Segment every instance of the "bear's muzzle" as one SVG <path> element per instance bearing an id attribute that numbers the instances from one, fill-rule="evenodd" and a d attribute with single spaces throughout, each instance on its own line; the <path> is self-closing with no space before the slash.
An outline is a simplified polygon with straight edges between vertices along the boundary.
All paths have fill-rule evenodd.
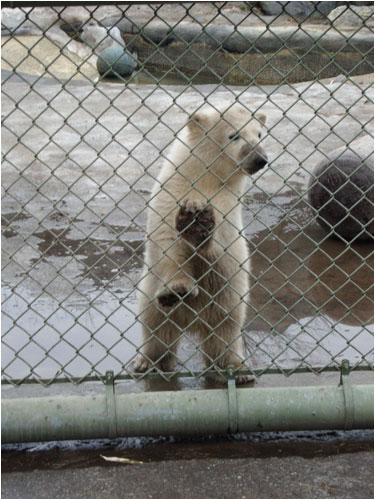
<path id="1" fill-rule="evenodd" d="M 240 166 L 249 174 L 253 174 L 260 170 L 267 164 L 268 160 L 266 154 L 261 147 L 251 147 L 248 143 L 242 147 L 240 155 Z"/>
<path id="2" fill-rule="evenodd" d="M 252 162 L 252 164 L 250 167 L 250 173 L 252 174 L 263 168 L 267 163 L 267 158 L 265 154 L 264 155 L 257 153 L 255 157 Z"/>

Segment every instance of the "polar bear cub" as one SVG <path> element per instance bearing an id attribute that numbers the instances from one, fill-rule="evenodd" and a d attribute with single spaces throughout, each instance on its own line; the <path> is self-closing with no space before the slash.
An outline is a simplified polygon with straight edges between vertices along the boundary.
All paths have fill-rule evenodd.
<path id="1" fill-rule="evenodd" d="M 215 367 L 226 370 L 232 364 L 236 370 L 244 366 L 243 340 L 240 332 L 245 320 L 250 268 L 248 245 L 242 234 L 242 215 L 239 200 L 245 191 L 247 176 L 255 173 L 266 165 L 267 157 L 261 143 L 262 129 L 266 119 L 263 113 L 252 113 L 241 104 L 237 103 L 227 108 L 203 108 L 192 115 L 176 139 L 156 181 L 148 206 L 147 236 L 144 269 L 139 286 L 139 316 L 143 330 L 143 339 L 134 367 L 135 371 L 144 372 L 154 367 L 164 371 L 172 371 L 177 359 L 176 352 L 180 336 L 188 331 L 199 335 L 200 347 L 207 367 Z M 237 383 L 247 383 L 251 377 L 237 377 Z"/>

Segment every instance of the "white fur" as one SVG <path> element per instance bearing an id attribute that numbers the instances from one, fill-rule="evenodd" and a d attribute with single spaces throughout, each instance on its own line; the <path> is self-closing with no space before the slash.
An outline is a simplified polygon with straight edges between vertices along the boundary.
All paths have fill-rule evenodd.
<path id="1" fill-rule="evenodd" d="M 144 371 L 154 366 L 167 371 L 172 370 L 176 359 L 176 350 L 179 337 L 186 330 L 199 334 L 202 343 L 201 348 L 207 366 L 215 365 L 224 369 L 233 364 L 237 369 L 243 362 L 243 351 L 241 331 L 245 319 L 250 267 L 248 245 L 242 234 L 242 215 L 239 200 L 246 187 L 247 172 L 253 168 L 256 157 L 265 155 L 258 138 L 265 120 L 264 115 L 258 114 L 255 119 L 241 104 L 235 104 L 229 111 L 203 110 L 193 115 L 176 139 L 157 179 L 149 202 L 144 272 L 139 287 L 139 317 L 143 326 L 143 342 L 135 366 L 136 371 Z M 179 233 L 175 226 L 181 206 L 206 208 L 211 207 L 214 215 L 215 227 L 206 245 L 196 248 Z M 161 305 L 161 298 L 182 288 L 190 293 L 169 308 Z M 234 140 L 228 138 L 237 132 L 240 136 Z"/>

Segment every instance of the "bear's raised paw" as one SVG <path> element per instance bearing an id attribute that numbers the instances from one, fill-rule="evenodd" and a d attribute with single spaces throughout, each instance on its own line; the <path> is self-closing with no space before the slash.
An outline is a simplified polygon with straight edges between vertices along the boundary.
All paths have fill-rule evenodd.
<path id="1" fill-rule="evenodd" d="M 206 245 L 209 241 L 210 232 L 215 228 L 215 218 L 213 209 L 210 205 L 206 205 L 200 201 L 192 200 L 194 201 L 186 200 L 182 204 L 176 216 L 176 228 L 186 240 L 194 246 L 198 246 L 202 244 Z"/>
<path id="2" fill-rule="evenodd" d="M 193 298 L 198 295 L 198 291 L 197 287 L 193 288 L 189 287 L 183 283 L 176 283 L 161 291 L 161 292 L 158 296 L 158 301 L 161 306 L 166 307 L 171 307 L 182 299 Z"/>

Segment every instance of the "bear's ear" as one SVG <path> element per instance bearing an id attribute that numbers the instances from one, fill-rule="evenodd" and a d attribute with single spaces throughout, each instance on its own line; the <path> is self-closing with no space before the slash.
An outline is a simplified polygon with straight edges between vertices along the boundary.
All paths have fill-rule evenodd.
<path id="1" fill-rule="evenodd" d="M 263 125 L 264 125 L 266 121 L 266 115 L 262 112 L 258 112 L 254 115 L 262 124 Z"/>

